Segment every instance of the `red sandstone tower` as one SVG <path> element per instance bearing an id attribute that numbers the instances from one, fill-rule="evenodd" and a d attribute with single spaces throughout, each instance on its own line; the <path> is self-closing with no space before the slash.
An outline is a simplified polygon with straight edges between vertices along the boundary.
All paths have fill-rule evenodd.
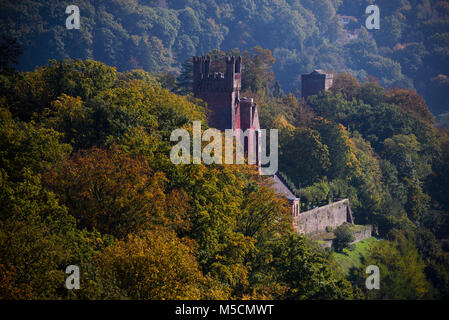
<path id="1" fill-rule="evenodd" d="M 231 129 L 235 130 L 240 129 L 244 132 L 248 129 L 254 129 L 257 135 L 260 128 L 257 107 L 252 99 L 244 98 L 240 98 L 241 80 L 241 61 L 241 57 L 226 57 L 226 73 L 210 73 L 210 66 L 211 62 L 210 57 L 193 57 L 194 69 L 194 81 L 193 88 L 194 96 L 203 100 L 208 104 L 208 118 L 209 126 L 220 130 Z M 255 146 L 258 151 L 257 139 L 256 136 L 250 136 L 246 142 L 244 148 L 246 152 Z"/>
<path id="2" fill-rule="evenodd" d="M 226 57 L 226 73 L 211 73 L 210 68 L 211 62 L 210 57 L 193 57 L 194 69 L 194 81 L 193 88 L 194 96 L 203 100 L 208 104 L 208 118 L 209 126 L 220 130 L 231 129 L 235 130 L 240 129 L 244 132 L 248 129 L 254 129 L 256 134 L 254 136 L 250 135 L 248 140 L 245 138 L 244 147 L 245 153 L 255 147 L 253 150 L 259 150 L 258 137 L 260 131 L 260 127 L 257 106 L 252 99 L 246 98 L 240 98 L 241 80 L 241 72 L 242 66 L 241 61 L 241 57 Z M 275 175 L 273 177 L 274 183 L 273 188 L 280 194 L 289 200 L 291 208 L 291 213 L 294 218 L 298 217 L 300 209 L 299 202 L 300 199 L 295 196 L 279 176 Z M 257 156 L 256 163 L 260 166 L 260 160 Z"/>

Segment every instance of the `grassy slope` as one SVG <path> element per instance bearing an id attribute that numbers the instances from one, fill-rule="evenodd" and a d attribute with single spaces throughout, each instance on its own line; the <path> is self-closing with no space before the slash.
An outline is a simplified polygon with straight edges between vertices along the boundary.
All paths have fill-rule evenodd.
<path id="1" fill-rule="evenodd" d="M 367 253 L 370 246 L 373 242 L 377 241 L 375 237 L 370 237 L 359 242 L 353 245 L 353 250 L 344 249 L 342 253 L 334 253 L 336 260 L 341 267 L 345 274 L 348 275 L 349 271 L 352 267 L 356 267 L 360 265 L 362 256 Z"/>

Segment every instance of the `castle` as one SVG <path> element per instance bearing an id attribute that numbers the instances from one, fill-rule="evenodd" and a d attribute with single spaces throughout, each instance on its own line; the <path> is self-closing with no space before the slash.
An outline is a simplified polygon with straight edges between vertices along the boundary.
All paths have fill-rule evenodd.
<path id="1" fill-rule="evenodd" d="M 313 95 L 317 95 L 321 91 L 325 91 L 331 88 L 333 84 L 333 74 L 323 72 L 322 70 L 316 69 L 309 74 L 305 74 L 301 75 L 302 89 L 301 87 L 302 97 L 305 99 Z"/>
<path id="2" fill-rule="evenodd" d="M 257 105 L 254 100 L 240 96 L 242 76 L 242 57 L 226 57 L 226 73 L 217 72 L 211 73 L 211 57 L 193 57 L 193 92 L 195 97 L 204 100 L 208 105 L 208 118 L 209 126 L 220 130 L 231 129 L 240 129 L 244 131 L 248 129 L 253 129 L 258 133 L 260 128 Z M 305 212 L 300 213 L 300 200 L 288 186 L 280 174 L 272 176 L 274 190 L 289 201 L 294 227 L 298 233 L 311 234 L 325 231 L 326 227 L 336 227 L 346 222 L 353 223 L 350 207 L 347 199 Z M 314 70 L 311 74 L 302 76 L 302 93 L 304 98 L 328 89 L 332 86 L 332 76 L 319 70 Z M 250 135 L 244 146 L 244 150 L 254 147 L 258 150 L 257 134 L 254 136 Z"/>
<path id="3" fill-rule="evenodd" d="M 210 73 L 210 68 L 211 62 L 210 57 L 194 57 L 193 62 L 194 66 L 193 71 L 194 76 L 193 87 L 194 96 L 201 99 L 207 103 L 209 107 L 207 116 L 210 127 L 218 129 L 222 131 L 226 129 L 241 129 L 243 132 L 249 129 L 255 130 L 255 135 L 249 135 L 247 140 L 245 140 L 244 150 L 259 150 L 258 141 L 258 134 L 260 129 L 258 112 L 257 107 L 252 98 L 240 97 L 241 81 L 241 57 L 226 57 L 226 73 Z"/>

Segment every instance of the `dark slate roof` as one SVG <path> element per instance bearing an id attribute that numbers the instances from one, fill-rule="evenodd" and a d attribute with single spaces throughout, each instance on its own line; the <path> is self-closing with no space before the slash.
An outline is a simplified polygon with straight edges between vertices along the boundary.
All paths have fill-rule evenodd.
<path id="1" fill-rule="evenodd" d="M 324 75 L 328 78 L 329 77 L 333 78 L 333 74 L 331 73 L 327 73 L 324 71 L 320 69 L 315 69 L 308 75 Z"/>
<path id="2" fill-rule="evenodd" d="M 326 74 L 323 70 L 319 69 L 315 69 L 308 75 L 321 74 L 319 75 L 324 75 Z"/>
<path id="3" fill-rule="evenodd" d="M 277 193 L 285 197 L 290 200 L 294 200 L 298 198 L 290 191 L 290 190 L 279 178 L 277 175 L 274 175 L 273 178 L 274 183 L 273 186 Z"/>

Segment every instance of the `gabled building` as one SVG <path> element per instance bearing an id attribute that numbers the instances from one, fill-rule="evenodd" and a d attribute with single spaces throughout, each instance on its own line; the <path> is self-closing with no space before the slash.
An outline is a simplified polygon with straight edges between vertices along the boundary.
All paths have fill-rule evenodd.
<path id="1" fill-rule="evenodd" d="M 292 190 L 288 187 L 288 185 L 279 174 L 275 174 L 273 177 L 273 185 L 272 185 L 275 191 L 280 195 L 284 197 L 289 201 L 291 210 L 291 214 L 294 219 L 298 217 L 300 213 L 300 198 L 296 196 Z"/>

